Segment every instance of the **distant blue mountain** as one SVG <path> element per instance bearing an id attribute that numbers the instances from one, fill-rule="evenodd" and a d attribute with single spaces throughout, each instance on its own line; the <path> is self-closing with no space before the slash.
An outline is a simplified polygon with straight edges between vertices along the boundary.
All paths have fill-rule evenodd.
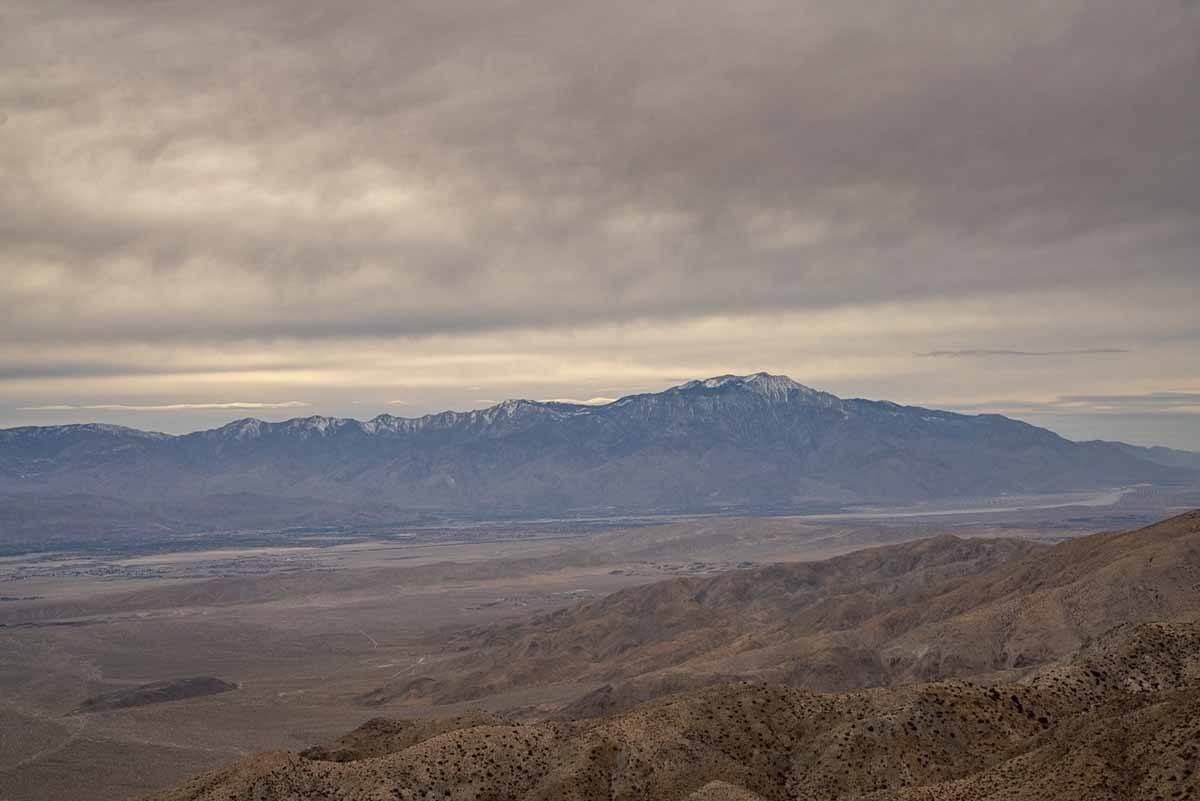
<path id="1" fill-rule="evenodd" d="M 213 430 L 174 436 L 96 424 L 0 430 L 0 494 L 89 495 L 134 502 L 189 503 L 214 496 L 287 499 L 424 511 L 477 514 L 684 511 L 736 508 L 793 508 L 816 503 L 913 501 L 1197 480 L 1200 455 L 1107 442 L 1072 442 L 1045 429 L 997 415 L 967 415 L 860 399 L 843 399 L 778 376 L 762 373 L 692 381 L 659 393 L 633 395 L 599 406 L 513 399 L 479 411 L 441 413 L 413 419 L 383 415 L 367 421 L 312 416 L 274 424 L 247 418 Z"/>

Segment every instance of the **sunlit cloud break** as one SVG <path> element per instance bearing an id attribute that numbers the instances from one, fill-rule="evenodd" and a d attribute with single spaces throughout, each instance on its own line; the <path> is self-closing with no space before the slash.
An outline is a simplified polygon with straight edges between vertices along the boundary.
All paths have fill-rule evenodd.
<path id="1" fill-rule="evenodd" d="M 184 403 L 145 405 L 131 404 L 99 404 L 77 405 L 61 404 L 21 407 L 18 411 L 184 411 L 207 410 L 260 410 L 301 408 L 309 406 L 308 402 L 298 401 L 272 402 L 246 402 L 239 401 L 219 403 Z"/>
<path id="2" fill-rule="evenodd" d="M 1124 354 L 1130 352 L 1126 349 L 1118 348 L 1088 348 L 1084 349 L 1050 350 L 1041 351 L 997 349 L 934 350 L 915 354 L 920 357 L 935 358 L 969 358 L 992 357 L 1038 357 Z"/>
<path id="3" fill-rule="evenodd" d="M 961 411 L 980 411 L 1019 414 L 1026 412 L 1047 413 L 1078 411 L 1092 413 L 1173 413 L 1200 414 L 1200 392 L 1188 391 L 1174 391 L 1136 394 L 1086 395 L 1065 395 L 1042 401 L 1004 400 L 976 403 L 947 403 L 942 405 Z"/>

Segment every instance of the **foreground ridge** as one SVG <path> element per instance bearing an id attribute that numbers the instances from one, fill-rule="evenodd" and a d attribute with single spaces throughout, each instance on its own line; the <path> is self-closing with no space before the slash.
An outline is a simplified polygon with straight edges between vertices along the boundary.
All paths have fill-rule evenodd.
<path id="1" fill-rule="evenodd" d="M 1194 797 L 1200 788 L 1196 764 L 1200 739 L 1200 624 L 1155 624 L 1119 628 L 1082 650 L 1072 661 L 1043 671 L 1028 681 L 990 687 L 959 681 L 825 695 L 769 684 L 733 683 L 664 699 L 609 719 L 512 724 L 472 715 L 436 723 L 373 721 L 335 745 L 300 754 L 279 752 L 252 758 L 152 797 L 156 801 L 263 801 L 323 799 L 545 799 L 785 799 L 901 801 L 971 801 L 981 799 L 1149 799 Z"/>
<path id="2" fill-rule="evenodd" d="M 1194 601 L 1200 586 L 1200 512 L 1191 512 L 1143 529 L 1084 537 L 1049 548 L 1012 552 L 1012 543 L 934 538 L 902 548 L 869 549 L 810 569 L 856 572 L 871 564 L 892 577 L 912 567 L 930 580 L 939 572 L 958 573 L 986 554 L 986 569 L 925 598 L 923 606 L 941 606 L 970 628 L 976 650 L 994 646 L 995 625 L 1020 628 L 1033 618 L 1077 620 L 1043 625 L 1075 632 L 1077 646 L 1031 667 L 1013 667 L 1001 681 L 970 670 L 959 678 L 823 693 L 781 681 L 724 681 L 688 689 L 604 715 L 591 715 L 587 704 L 567 706 L 568 717 L 522 723 L 482 712 L 408 721 L 377 718 L 335 742 L 297 753 L 263 753 L 151 797 L 154 801 L 376 801 L 380 799 L 559 801 L 686 799 L 690 801 L 1075 801 L 1152 801 L 1200 797 L 1200 611 Z M 639 615 L 654 616 L 682 585 L 675 580 L 643 596 Z M 919 637 L 928 647 L 965 633 L 940 624 Z M 989 587 L 1000 605 L 964 606 L 966 596 L 985 596 Z M 701 586 L 709 599 L 719 589 L 720 578 Z M 791 675 L 805 675 L 803 655 L 796 657 Z M 741 588 L 719 602 L 741 597 Z"/>

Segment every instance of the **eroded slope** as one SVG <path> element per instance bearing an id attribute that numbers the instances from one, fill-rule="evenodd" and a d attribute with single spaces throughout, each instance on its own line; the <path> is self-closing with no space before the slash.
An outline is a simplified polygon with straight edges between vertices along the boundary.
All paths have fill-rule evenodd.
<path id="1" fill-rule="evenodd" d="M 1145 799 L 1194 797 L 1200 786 L 1195 768 L 1200 730 L 1200 627 L 1194 624 L 1148 624 L 1120 629 L 1093 643 L 1070 662 L 1045 670 L 1027 681 L 990 687 L 958 681 L 827 695 L 776 685 L 744 683 L 718 686 L 663 699 L 615 717 L 590 721 L 456 726 L 397 751 L 344 763 L 280 753 L 256 757 L 154 797 L 158 801 L 268 801 L 288 799 L 577 799 L 785 799 L 903 801 L 963 801 L 983 799 Z"/>

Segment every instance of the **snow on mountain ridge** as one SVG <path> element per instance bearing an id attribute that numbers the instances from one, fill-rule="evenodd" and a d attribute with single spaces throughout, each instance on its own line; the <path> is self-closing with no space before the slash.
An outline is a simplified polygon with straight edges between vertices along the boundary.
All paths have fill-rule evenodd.
<path id="1" fill-rule="evenodd" d="M 44 437 L 57 436 L 82 432 L 108 434 L 116 436 L 132 436 L 148 439 L 171 439 L 172 435 L 112 424 L 96 423 L 81 423 L 51 426 L 28 426 L 5 429 L 0 429 L 0 435 L 6 435 L 10 437 L 19 435 Z"/>
<path id="2" fill-rule="evenodd" d="M 333 436 L 348 430 L 368 435 L 409 435 L 424 431 L 443 430 L 460 427 L 484 429 L 523 420 L 530 421 L 538 417 L 557 419 L 604 414 L 633 405 L 656 405 L 669 396 L 697 392 L 740 390 L 765 399 L 772 404 L 797 402 L 830 408 L 841 408 L 845 414 L 853 402 L 805 386 L 786 376 L 759 372 L 741 376 L 729 374 L 689 381 L 660 392 L 629 395 L 612 402 L 598 405 L 573 404 L 559 401 L 537 401 L 525 399 L 508 399 L 487 408 L 465 411 L 444 411 L 411 418 L 381 414 L 367 421 L 318 415 L 291 419 L 274 423 L 251 417 L 236 420 L 217 428 L 181 436 L 201 436 L 205 438 L 244 441 L 254 440 L 276 433 L 284 433 L 304 438 Z M 103 424 L 38 428 L 41 432 L 80 430 L 113 433 L 130 433 L 161 438 L 174 437 Z"/>
<path id="3" fill-rule="evenodd" d="M 1195 479 L 1197 467 L 1159 465 L 1131 446 L 1073 444 L 1050 431 L 996 415 L 966 415 L 863 399 L 844 399 L 803 386 L 786 377 L 761 373 L 744 376 L 719 376 L 595 407 L 517 399 L 470 411 L 447 411 L 412 419 L 380 415 L 369 421 L 316 416 L 271 423 L 249 417 L 206 432 L 162 437 L 100 426 L 0 431 L 0 491 L 86 493 L 150 501 L 219 495 L 233 490 L 277 497 L 362 498 L 424 510 L 555 512 L 563 509 L 652 510 L 798 507 L 811 502 L 889 501 L 1037 491 L 1060 491 Z"/>
<path id="4" fill-rule="evenodd" d="M 670 393 L 738 387 L 766 398 L 772 402 L 787 402 L 795 395 L 830 406 L 842 401 L 837 397 L 805 386 L 786 376 L 760 372 L 741 376 L 729 374 L 691 381 L 660 392 L 629 395 L 608 403 L 595 405 L 510 398 L 487 408 L 465 411 L 443 411 L 412 418 L 381 414 L 367 421 L 318 415 L 290 419 L 274 423 L 251 417 L 235 420 L 217 428 L 183 435 L 170 435 L 113 425 L 95 423 L 10 429 L 9 432 L 34 431 L 43 436 L 81 431 L 115 434 L 136 434 L 140 436 L 169 439 L 178 436 L 203 436 L 210 439 L 254 440 L 275 432 L 287 432 L 303 437 L 330 436 L 351 427 L 367 435 L 392 434 L 413 434 L 424 430 L 443 429 L 460 426 L 485 427 L 529 415 L 561 417 L 602 413 L 607 408 L 617 408 Z"/>
<path id="5" fill-rule="evenodd" d="M 833 406 L 843 401 L 837 396 L 817 390 L 797 382 L 787 376 L 759 372 L 746 375 L 737 375 L 727 374 L 706 379 L 690 381 L 672 388 L 667 392 L 685 392 L 706 389 L 721 389 L 734 387 L 748 391 L 763 397 L 773 402 L 787 402 L 795 396 L 827 406 Z"/>

